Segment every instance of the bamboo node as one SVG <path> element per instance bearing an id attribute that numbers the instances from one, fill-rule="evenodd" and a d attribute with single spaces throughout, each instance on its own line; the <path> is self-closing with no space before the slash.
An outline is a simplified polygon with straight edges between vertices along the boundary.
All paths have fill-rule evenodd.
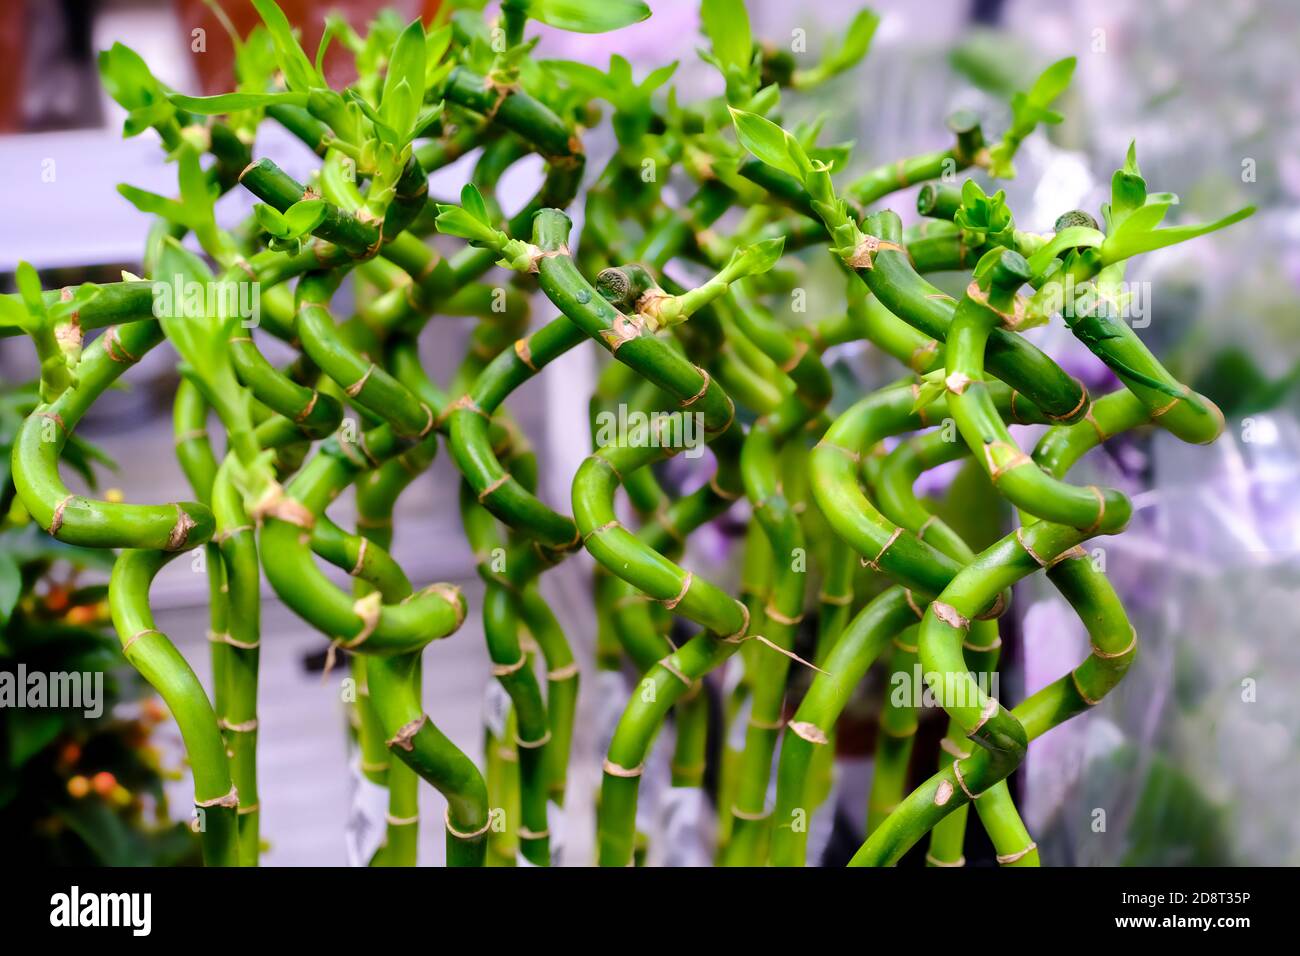
<path id="1" fill-rule="evenodd" d="M 114 325 L 109 327 L 104 334 L 104 347 L 111 360 L 120 364 L 129 364 L 137 362 L 140 358 L 127 351 L 120 341 L 120 332 L 118 327 Z"/>
<path id="2" fill-rule="evenodd" d="M 56 537 L 62 526 L 65 508 L 75 497 L 73 494 L 69 494 L 59 501 L 54 510 L 49 528 L 47 530 L 52 537 Z"/>
<path id="3" fill-rule="evenodd" d="M 968 632 L 971 621 L 951 605 L 937 600 L 932 602 L 930 606 L 937 618 L 950 627 Z"/>
<path id="4" fill-rule="evenodd" d="M 592 537 L 600 534 L 604 532 L 620 526 L 620 522 L 616 519 L 612 519 L 592 529 L 581 537 L 584 544 Z"/>
<path id="5" fill-rule="evenodd" d="M 571 254 L 567 245 L 563 245 L 555 250 L 545 251 L 538 249 L 534 245 L 532 248 L 538 250 L 530 255 L 527 272 L 531 274 L 535 274 L 539 272 L 541 260 L 556 257 L 566 257 Z"/>
<path id="6" fill-rule="evenodd" d="M 490 421 L 490 416 L 476 404 L 470 394 L 466 393 L 446 405 L 441 413 L 435 418 L 435 423 L 440 428 L 453 412 L 459 409 L 465 409 L 473 412 Z"/>
<path id="7" fill-rule="evenodd" d="M 995 858 L 1000 865 L 1006 865 L 1016 862 L 1037 849 L 1037 844 L 1031 841 L 1027 846 L 1020 850 L 1009 854 L 998 854 Z"/>
<path id="8" fill-rule="evenodd" d="M 883 573 L 879 565 L 880 561 L 901 535 L 902 531 L 902 527 L 895 527 L 893 531 L 880 550 L 874 559 L 861 559 L 862 566 L 867 567 L 878 573 Z"/>
<path id="9" fill-rule="evenodd" d="M 1000 702 L 995 698 L 988 698 L 979 718 L 975 723 L 967 734 L 967 738 L 974 738 L 986 723 L 990 719 L 999 712 Z"/>
<path id="10" fill-rule="evenodd" d="M 972 792 L 965 781 L 960 765 L 960 760 L 956 760 L 952 765 L 955 777 L 961 789 L 968 799 L 973 802 L 983 795 L 982 793 L 978 794 Z"/>
<path id="11" fill-rule="evenodd" d="M 930 339 L 926 344 L 917 347 L 910 355 L 908 365 L 917 373 L 924 372 L 929 363 L 930 357 L 934 355 L 940 345 L 936 339 Z"/>
<path id="12" fill-rule="evenodd" d="M 522 338 L 516 340 L 514 344 L 514 351 L 519 359 L 531 372 L 536 373 L 538 370 L 537 366 L 533 363 L 531 350 L 527 339 Z"/>
<path id="13" fill-rule="evenodd" d="M 827 441 L 823 440 L 818 442 L 816 448 L 825 448 L 836 452 L 845 456 L 855 463 L 859 463 L 861 459 L 860 453 L 843 447 Z"/>
<path id="14" fill-rule="evenodd" d="M 999 635 L 991 642 L 987 644 L 977 644 L 968 639 L 963 641 L 962 646 L 965 649 L 977 652 L 986 652 L 998 649 L 1002 646 L 1002 640 Z"/>
<path id="15" fill-rule="evenodd" d="M 512 476 L 507 471 L 482 489 L 477 496 L 477 500 L 481 504 L 494 492 L 510 481 Z"/>
<path id="16" fill-rule="evenodd" d="M 1050 560 L 1048 567 L 1049 570 L 1059 564 L 1067 560 L 1086 559 L 1089 557 L 1088 552 L 1084 549 L 1082 545 L 1076 545 L 1060 553 Z"/>
<path id="17" fill-rule="evenodd" d="M 971 281 L 966 290 L 966 296 L 998 316 L 1004 328 L 1014 331 L 1024 324 L 1026 316 L 1026 301 L 1023 296 L 1016 294 L 1013 298 L 1013 311 L 1009 313 L 996 308 L 989 303 L 988 293 L 981 289 L 976 281 Z"/>
<path id="18" fill-rule="evenodd" d="M 491 819 L 490 814 L 488 820 L 482 827 L 477 830 L 468 832 L 459 830 L 451 823 L 450 814 L 450 805 L 444 812 L 444 821 L 445 827 L 448 833 L 461 840 L 470 840 L 478 838 L 487 833 L 491 826 Z"/>
<path id="19" fill-rule="evenodd" d="M 737 492 L 729 491 L 721 487 L 717 479 L 717 474 L 715 471 L 709 478 L 708 486 L 716 496 L 726 501 L 736 501 L 741 495 Z"/>
<path id="20" fill-rule="evenodd" d="M 829 743 L 829 739 L 826 733 L 814 723 L 806 721 L 791 720 L 787 725 L 792 732 L 811 743 L 819 745 L 825 745 Z"/>
<path id="21" fill-rule="evenodd" d="M 402 726 L 392 738 L 386 740 L 385 745 L 390 749 L 397 747 L 407 752 L 412 752 L 414 748 L 413 739 L 423 727 L 428 720 L 427 714 L 423 714 L 418 718 Z"/>
<path id="22" fill-rule="evenodd" d="M 254 731 L 258 728 L 258 720 L 254 718 L 241 723 L 233 723 L 224 718 L 218 719 L 218 726 L 222 729 L 237 733 L 250 733 Z"/>
<path id="23" fill-rule="evenodd" d="M 686 572 L 679 592 L 674 598 L 660 601 L 666 609 L 671 610 L 675 609 L 686 596 L 689 590 L 693 580 L 693 574 L 690 572 Z"/>
<path id="24" fill-rule="evenodd" d="M 736 604 L 740 609 L 742 616 L 742 624 L 738 631 L 730 635 L 721 637 L 721 640 L 728 643 L 740 643 L 747 639 L 746 635 L 750 624 L 750 613 L 748 607 L 743 602 L 737 601 Z"/>
<path id="25" fill-rule="evenodd" d="M 579 675 L 579 667 L 578 662 L 574 661 L 569 664 L 551 670 L 547 672 L 547 679 L 553 682 L 557 682 L 570 679 Z"/>
<path id="26" fill-rule="evenodd" d="M 779 623 L 788 626 L 795 626 L 802 622 L 805 615 L 801 613 L 795 616 L 791 617 L 786 616 L 779 611 L 769 602 L 764 608 L 764 613 L 766 617 Z"/>
<path id="27" fill-rule="evenodd" d="M 228 793 L 222 796 L 206 800 L 195 800 L 194 805 L 199 808 L 207 808 L 216 807 L 236 809 L 239 807 L 237 788 L 232 784 Z"/>
<path id="28" fill-rule="evenodd" d="M 251 516 L 258 521 L 268 518 L 284 521 L 309 531 L 315 525 L 315 516 L 310 509 L 300 502 L 286 495 L 282 486 L 274 481 L 251 510 Z"/>
<path id="29" fill-rule="evenodd" d="M 35 417 L 44 418 L 54 422 L 60 431 L 67 435 L 67 428 L 61 415 L 55 412 L 37 412 Z"/>
<path id="30" fill-rule="evenodd" d="M 692 405 L 706 394 L 711 384 L 711 379 L 709 373 L 704 369 L 696 366 L 697 371 L 702 375 L 702 383 L 698 391 L 693 395 L 686 399 L 680 401 L 680 407 L 686 408 Z"/>
<path id="31" fill-rule="evenodd" d="M 639 777 L 643 774 L 644 765 L 639 765 L 633 768 L 626 768 L 621 766 L 606 758 L 603 763 L 603 772 L 611 776 L 622 778 L 634 778 Z"/>
<path id="32" fill-rule="evenodd" d="M 946 389 L 953 394 L 960 395 L 964 393 L 971 383 L 972 379 L 964 373 L 959 371 L 949 374 L 944 380 L 944 384 Z"/>
<path id="33" fill-rule="evenodd" d="M 350 397 L 354 398 L 362 391 L 376 367 L 374 363 L 371 363 L 359 379 L 345 388 L 345 393 Z"/>
<path id="34" fill-rule="evenodd" d="M 1085 692 L 1079 680 L 1078 672 L 1078 668 L 1071 671 L 1071 679 L 1074 687 L 1080 698 L 1089 706 L 1094 706 L 1100 703 L 1100 697 L 1094 698 Z"/>
<path id="35" fill-rule="evenodd" d="M 1020 449 L 1013 444 L 1001 441 L 994 441 L 986 443 L 983 447 L 986 467 L 991 481 L 996 484 L 1003 474 L 1023 466 L 1032 464 L 1032 459 Z M 1009 449 L 1012 453 L 1005 463 L 999 464 L 994 457 L 994 450 Z"/>
<path id="36" fill-rule="evenodd" d="M 1181 397 L 1174 397 L 1163 405 L 1151 409 L 1150 414 L 1153 419 L 1160 418 L 1174 408 L 1179 402 L 1183 400 Z"/>
<path id="37" fill-rule="evenodd" d="M 360 536 L 360 543 L 358 549 L 357 557 L 353 567 L 349 570 L 349 575 L 353 577 L 360 575 L 364 568 L 365 560 L 369 543 L 369 539 L 364 536 Z"/>
<path id="38" fill-rule="evenodd" d="M 989 609 L 983 613 L 975 615 L 975 619 L 983 621 L 994 620 L 998 618 L 1005 612 L 1006 606 L 1006 600 L 1004 592 L 999 592 Z M 989 646 L 1000 646 L 1000 638 L 995 644 Z"/>
<path id="39" fill-rule="evenodd" d="M 1098 504 L 1098 511 L 1095 519 L 1088 527 L 1081 529 L 1086 536 L 1090 536 L 1100 528 L 1104 520 L 1106 509 L 1106 502 L 1103 492 L 1096 485 L 1090 485 L 1086 487 L 1094 496 Z"/>
<path id="40" fill-rule="evenodd" d="M 136 632 L 123 642 L 122 649 L 124 656 L 137 640 L 149 634 L 156 634 L 160 635 L 163 633 L 153 628 L 145 628 Z"/>
<path id="41" fill-rule="evenodd" d="M 803 339 L 797 339 L 791 355 L 786 361 L 779 366 L 780 370 L 787 375 L 793 371 L 803 359 L 809 349 L 809 345 L 807 341 Z"/>
<path id="42" fill-rule="evenodd" d="M 692 680 L 673 663 L 670 654 L 659 660 L 657 664 L 688 687 L 692 685 Z"/>
<path id="43" fill-rule="evenodd" d="M 850 254 L 843 259 L 845 265 L 853 269 L 874 269 L 874 258 L 877 253 L 884 250 L 905 251 L 899 244 L 881 239 L 872 235 L 864 235 Z"/>
<path id="44" fill-rule="evenodd" d="M 904 589 L 904 592 L 908 606 L 914 613 L 919 621 L 924 618 L 924 609 L 916 602 L 914 592 L 910 589 Z M 898 646 L 902 646 L 896 637 L 894 643 Z"/>
<path id="45" fill-rule="evenodd" d="M 491 673 L 497 677 L 505 677 L 517 672 L 523 668 L 527 660 L 527 655 L 522 653 L 520 657 L 517 661 L 512 663 L 498 664 L 493 664 L 491 668 Z"/>
<path id="46" fill-rule="evenodd" d="M 1108 652 L 1098 647 L 1094 641 L 1091 645 L 1091 651 L 1094 656 L 1103 659 L 1109 660 L 1125 656 L 1135 650 L 1137 643 L 1137 633 L 1135 628 L 1130 624 L 1131 638 L 1128 644 L 1121 650 L 1113 652 Z"/>
<path id="47" fill-rule="evenodd" d="M 1076 405 L 1071 411 L 1061 415 L 1053 415 L 1045 413 L 1045 417 L 1054 422 L 1059 422 L 1073 419 L 1079 412 L 1083 408 L 1089 403 L 1089 395 L 1085 387 L 1080 386 L 1081 390 L 1080 398 Z"/>

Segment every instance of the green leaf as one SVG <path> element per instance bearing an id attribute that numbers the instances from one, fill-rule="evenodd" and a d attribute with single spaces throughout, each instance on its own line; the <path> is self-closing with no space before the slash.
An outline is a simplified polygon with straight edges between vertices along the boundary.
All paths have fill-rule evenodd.
<path id="1" fill-rule="evenodd" d="M 476 185 L 469 181 L 462 189 L 461 198 L 462 207 L 477 220 L 486 225 L 491 225 L 491 219 L 484 200 Z"/>
<path id="2" fill-rule="evenodd" d="M 879 16 L 869 8 L 864 8 L 858 12 L 848 29 L 843 42 L 837 49 L 824 57 L 821 69 L 828 76 L 846 71 L 861 61 L 866 55 L 875 32 L 879 24 Z"/>
<path id="3" fill-rule="evenodd" d="M 28 314 L 34 317 L 43 317 L 47 315 L 43 300 L 41 283 L 36 269 L 29 262 L 23 261 L 18 264 L 15 274 L 15 282 Z"/>
<path id="4" fill-rule="evenodd" d="M 668 82 L 678 67 L 678 60 L 672 62 L 651 72 L 639 86 L 639 90 L 647 96 Z"/>
<path id="5" fill-rule="evenodd" d="M 615 89 L 622 91 L 629 91 L 635 88 L 631 66 L 627 59 L 618 54 L 612 54 L 610 60 L 609 77 Z"/>
<path id="6" fill-rule="evenodd" d="M 0 629 L 7 623 L 17 603 L 22 591 L 22 577 L 21 570 L 13 557 L 6 551 L 0 551 Z"/>
<path id="7" fill-rule="evenodd" d="M 379 114 L 385 118 L 387 127 L 393 130 L 395 143 L 402 141 L 413 126 L 418 109 L 415 92 L 404 78 L 393 88 L 386 92 Z"/>
<path id="8" fill-rule="evenodd" d="M 1015 170 L 1012 159 L 1021 142 L 1032 133 L 1039 123 L 1058 124 L 1063 117 L 1048 108 L 1068 88 L 1076 63 L 1075 58 L 1070 57 L 1056 62 L 1043 71 L 1028 91 L 1014 93 L 1011 102 L 1013 122 L 1000 141 L 992 146 L 989 153 L 989 173 L 996 178 L 1014 178 Z"/>
<path id="9" fill-rule="evenodd" d="M 1255 212 L 1255 206 L 1246 207 L 1211 223 L 1170 227 L 1159 229 L 1143 229 L 1140 224 L 1150 217 L 1144 215 L 1148 209 L 1158 210 L 1167 205 L 1162 203 L 1145 206 L 1130 216 L 1116 233 L 1105 240 L 1101 246 L 1102 262 L 1107 265 L 1144 253 L 1186 241 L 1227 227 L 1247 218 Z"/>
<path id="10" fill-rule="evenodd" d="M 73 314 L 78 312 L 102 293 L 102 287 L 92 283 L 84 283 L 76 289 L 71 298 L 67 299 L 61 298 L 50 306 L 47 311 L 51 320 L 56 323 L 69 319 Z"/>
<path id="11" fill-rule="evenodd" d="M 1111 186 L 1111 201 L 1102 211 L 1109 232 L 1113 232 L 1133 211 L 1142 207 L 1147 201 L 1146 184 L 1137 165 L 1135 143 L 1131 141 L 1124 166 L 1113 174 Z"/>
<path id="12" fill-rule="evenodd" d="M 331 42 L 341 29 L 341 24 L 346 22 L 336 18 L 326 16 L 326 25 L 321 37 L 314 62 L 314 67 L 317 74 L 323 78 L 325 72 L 324 65 L 326 55 Z"/>
<path id="13" fill-rule="evenodd" d="M 453 32 L 452 24 L 448 23 L 440 28 L 427 33 L 425 39 L 426 89 L 429 85 L 426 79 L 438 65 L 450 46 Z"/>
<path id="14" fill-rule="evenodd" d="M 110 49 L 100 53 L 97 62 L 102 84 L 110 96 L 125 109 L 132 110 L 147 106 L 156 101 L 160 88 L 144 60 L 132 49 L 120 43 L 115 43 Z"/>
<path id="15" fill-rule="evenodd" d="M 18 708 L 11 711 L 7 721 L 9 725 L 8 732 L 9 763 L 11 768 L 21 767 L 54 740 L 72 718 L 69 712 L 51 708 Z"/>
<path id="16" fill-rule="evenodd" d="M 123 123 L 123 133 L 125 138 L 131 138 L 151 128 L 162 125 L 175 116 L 175 107 L 165 99 L 143 107 L 129 111 Z"/>
<path id="17" fill-rule="evenodd" d="M 1084 226 L 1075 226 L 1064 229 L 1055 235 L 1050 241 L 1040 248 L 1027 260 L 1032 274 L 1041 275 L 1060 254 L 1069 249 L 1081 247 L 1099 247 L 1106 238 L 1100 231 Z"/>
<path id="18" fill-rule="evenodd" d="M 181 201 L 194 215 L 196 219 L 211 218 L 211 211 L 218 193 L 218 186 L 209 179 L 203 170 L 197 153 L 191 149 L 186 149 L 180 156 L 178 162 L 178 179 Z"/>
<path id="19" fill-rule="evenodd" d="M 738 279 L 757 275 L 768 272 L 780 260 L 784 247 L 785 237 L 777 237 L 759 242 L 736 250 L 721 274 L 724 281 L 731 282 Z"/>
<path id="20" fill-rule="evenodd" d="M 290 228 L 284 217 L 279 211 L 268 205 L 262 204 L 256 204 L 253 208 L 254 215 L 262 229 L 271 235 L 280 238 L 289 238 Z"/>
<path id="21" fill-rule="evenodd" d="M 289 230 L 289 236 L 296 238 L 306 235 L 316 228 L 326 217 L 328 208 L 324 200 L 318 199 L 298 201 L 283 213 L 283 219 Z"/>
<path id="22" fill-rule="evenodd" d="M 1041 110 L 1046 110 L 1069 86 L 1077 62 L 1075 57 L 1067 57 L 1050 65 L 1039 76 L 1026 95 L 1027 104 Z"/>
<path id="23" fill-rule="evenodd" d="M 609 77 L 598 68 L 578 62 L 563 60 L 545 61 L 545 68 L 567 85 L 579 90 L 591 97 L 604 99 L 612 101 L 614 97 L 614 87 Z"/>
<path id="24" fill-rule="evenodd" d="M 400 141 L 401 137 L 366 100 L 353 89 L 348 89 L 346 95 L 349 103 L 356 106 L 372 123 L 378 136 L 383 142 L 395 145 Z M 365 145 L 373 145 L 371 142 Z"/>
<path id="25" fill-rule="evenodd" d="M 425 58 L 426 40 L 422 22 L 417 18 L 410 23 L 397 38 L 392 50 L 380 102 L 380 116 L 401 136 L 405 136 L 410 130 L 423 99 L 426 70 Z"/>
<path id="26" fill-rule="evenodd" d="M 914 415 L 941 397 L 946 392 L 946 386 L 942 378 L 932 380 L 928 378 L 922 382 L 916 394 L 910 413 Z"/>
<path id="27" fill-rule="evenodd" d="M 306 108 L 308 99 L 306 92 L 283 92 L 261 93 L 242 92 L 203 97 L 196 97 L 175 93 L 169 95 L 168 99 L 175 105 L 189 112 L 204 115 L 226 114 L 242 110 L 257 108 L 278 103 Z"/>
<path id="28" fill-rule="evenodd" d="M 749 152 L 764 163 L 791 175 L 803 182 L 804 171 L 793 156 L 790 144 L 802 154 L 802 150 L 793 136 L 776 124 L 756 114 L 729 108 L 740 144 Z"/>
<path id="29" fill-rule="evenodd" d="M 184 205 L 175 200 L 125 184 L 119 184 L 117 188 L 119 193 L 135 206 L 139 210 L 147 214 L 160 216 L 170 221 L 185 225 L 188 219 Z"/>
<path id="30" fill-rule="evenodd" d="M 323 87 L 327 85 L 317 72 L 300 45 L 285 15 L 274 0 L 251 0 L 271 36 L 277 51 L 277 59 L 289 87 L 292 91 L 304 93 L 315 87 Z"/>
<path id="31" fill-rule="evenodd" d="M 444 102 L 441 101 L 420 111 L 415 120 L 407 139 L 408 142 L 424 135 L 430 126 L 441 117 L 445 107 Z"/>
<path id="32" fill-rule="evenodd" d="M 559 29 L 581 33 L 603 33 L 613 31 L 647 19 L 651 14 L 650 8 L 641 0 L 532 0 L 528 14 L 534 20 Z"/>
<path id="33" fill-rule="evenodd" d="M 0 328 L 11 327 L 26 330 L 31 324 L 31 318 L 19 299 L 6 295 L 0 295 Z"/>
<path id="34" fill-rule="evenodd" d="M 734 66 L 743 70 L 749 68 L 753 54 L 753 40 L 747 11 L 743 0 L 703 0 L 700 13 L 703 31 L 710 41 L 713 52 L 722 66 L 725 75 L 727 66 Z"/>
<path id="35" fill-rule="evenodd" d="M 485 225 L 477 218 L 459 206 L 438 204 L 438 215 L 435 220 L 437 231 L 443 234 L 455 236 L 496 248 L 499 243 L 500 232 Z"/>

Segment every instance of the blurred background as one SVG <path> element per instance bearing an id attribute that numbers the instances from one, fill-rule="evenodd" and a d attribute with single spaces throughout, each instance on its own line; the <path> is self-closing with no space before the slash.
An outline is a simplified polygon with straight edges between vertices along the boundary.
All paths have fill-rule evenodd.
<path id="1" fill-rule="evenodd" d="M 1299 7 L 1281 0 L 1032 3 L 1027 0 L 876 0 L 882 20 L 866 64 L 786 106 L 797 120 L 826 114 L 825 142 L 855 140 L 854 170 L 949 144 L 942 118 L 958 106 L 975 109 L 996 132 L 1008 118 L 1007 99 L 1051 61 L 1073 54 L 1079 62 L 1060 125 L 1030 137 L 1017 156 L 1018 179 L 1004 185 L 1019 228 L 1045 232 L 1064 209 L 1098 210 L 1131 139 L 1150 188 L 1179 193 L 1183 221 L 1207 221 L 1249 203 L 1260 212 L 1231 230 L 1143 257 L 1128 272 L 1149 298 L 1141 336 L 1178 377 L 1215 400 L 1228 416 L 1226 433 L 1213 447 L 1188 447 L 1158 431 L 1091 455 L 1080 469 L 1132 493 L 1137 511 L 1130 531 L 1095 548 L 1128 605 L 1142 642 L 1137 664 L 1103 706 L 1035 741 L 1015 792 L 1046 865 L 1300 864 L 1300 820 L 1284 796 L 1300 790 L 1300 501 L 1300 156 Z M 99 88 L 94 55 L 119 40 L 142 54 L 162 82 L 191 93 L 230 89 L 230 42 L 202 0 L 8 0 L 0 11 L 0 291 L 9 291 L 20 258 L 38 267 L 46 288 L 137 272 L 148 221 L 115 192 L 119 181 L 172 195 L 175 179 L 152 135 L 122 139 L 120 110 Z M 61 712 L 0 709 L 0 835 L 16 858 L 105 863 L 192 862 L 197 856 L 183 826 L 190 795 L 177 728 L 128 667 L 93 611 L 107 574 L 103 556 L 57 551 L 32 527 L 0 535 L 0 665 L 111 671 L 112 718 L 92 722 Z M 338 672 L 322 677 L 325 641 L 266 594 L 262 652 L 260 779 L 267 864 L 344 864 L 367 812 L 352 774 Z M 425 704 L 434 722 L 471 756 L 480 754 L 488 662 L 477 620 L 479 591 L 455 507 L 456 474 L 444 456 L 399 502 L 395 555 L 414 579 L 463 583 L 472 612 L 462 633 L 426 653 Z M 78 430 L 116 462 L 99 480 L 137 502 L 189 497 L 170 438 L 174 356 L 158 348 L 131 374 L 130 388 L 106 394 Z M 718 93 L 717 74 L 695 56 L 701 42 L 694 0 L 650 0 L 651 19 L 604 38 L 542 31 L 540 54 L 605 65 L 616 50 L 641 69 L 680 59 L 674 82 L 683 100 Z M 567 503 L 571 476 L 589 447 L 580 428 L 596 369 L 593 351 L 577 349 L 517 393 L 509 405 L 539 449 L 543 498 Z M 1087 637 L 1069 609 L 1037 578 L 1018 589 L 1003 673 L 1003 696 L 1017 701 L 1059 676 L 1086 653 Z M 602 739 L 619 692 L 604 700 L 591 679 L 578 718 L 565 862 L 590 863 Z M 826 863 L 842 862 L 859 844 L 871 767 L 873 705 L 848 711 L 864 732 L 842 735 L 833 821 L 818 838 Z M 802 36 L 812 57 L 851 20 L 858 2 L 748 0 L 755 37 L 787 48 Z M 152 590 L 158 622 L 206 678 L 206 577 L 177 560 Z M 585 554 L 546 576 L 544 587 L 589 678 L 594 631 Z M 383 5 L 410 17 L 434 10 L 439 0 L 281 0 L 313 50 L 326 12 L 339 9 L 359 28 Z M 864 346 L 835 350 L 838 405 L 897 377 L 898 369 Z M 421 342 L 428 370 L 445 382 L 468 337 L 470 320 L 436 318 Z M 1030 335 L 1097 392 L 1114 380 L 1061 326 Z M 303 145 L 267 122 L 255 148 L 304 180 L 317 161 Z M 0 338 L 0 393 L 35 376 L 32 348 L 25 340 Z M 716 581 L 734 561 L 726 537 L 705 535 L 689 562 Z M 541 168 L 522 163 L 502 184 L 507 207 L 533 192 Z M 667 770 L 650 768 L 643 802 L 644 828 L 664 827 L 654 808 Z M 961 479 L 930 490 L 958 518 L 972 510 Z M 16 414 L 0 402 L 0 476 L 5 482 Z M 432 177 L 434 195 L 455 194 L 474 156 Z M 606 128 L 587 133 L 590 174 L 614 148 Z M 441 827 L 423 826 L 421 863 L 441 862 Z M 252 201 L 235 191 L 218 208 L 226 223 L 247 215 Z M 239 29 L 256 22 L 248 0 L 220 0 Z M 923 777 L 942 726 L 919 742 L 913 771 Z M 831 307 L 838 286 L 809 287 L 809 311 Z M 441 798 L 424 787 L 424 820 L 441 820 Z M 889 200 L 906 220 L 914 218 L 912 189 Z M 970 862 L 992 862 L 972 823 Z M 24 592 L 13 596 L 6 561 L 22 569 Z M 351 504 L 341 499 L 333 517 L 346 525 Z"/>

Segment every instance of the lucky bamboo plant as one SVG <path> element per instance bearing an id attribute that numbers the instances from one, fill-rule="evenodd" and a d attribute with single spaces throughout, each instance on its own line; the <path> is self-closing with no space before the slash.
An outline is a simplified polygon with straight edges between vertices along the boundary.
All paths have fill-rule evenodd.
<path id="1" fill-rule="evenodd" d="M 671 63 L 636 79 L 628 61 L 614 53 L 607 68 L 537 57 L 529 21 L 581 32 L 608 33 L 651 15 L 641 0 L 504 0 L 495 19 L 447 2 L 431 23 L 380 16 L 364 35 L 332 16 L 312 58 L 273 0 L 252 0 L 264 24 L 235 42 L 237 90 L 203 98 L 169 88 L 125 45 L 100 54 L 102 82 L 126 112 L 126 135 L 155 134 L 178 172 L 173 197 L 121 185 L 123 198 L 154 219 L 139 278 L 47 291 L 26 264 L 0 307 L 2 330 L 30 334 L 40 360 L 39 399 L 15 437 L 11 467 L 21 507 L 59 541 L 116 552 L 108 599 L 124 655 L 163 696 L 186 740 L 205 861 L 216 866 L 258 862 L 257 703 L 261 580 L 350 661 L 361 772 L 389 792 L 386 840 L 372 863 L 414 864 L 421 779 L 442 792 L 448 864 L 552 863 L 551 826 L 565 803 L 584 634 L 566 634 L 538 588 L 541 574 L 580 551 L 594 559 L 596 683 L 622 673 L 627 704 L 608 737 L 598 802 L 598 862 L 622 867 L 643 858 L 636 816 L 641 777 L 660 730 L 673 724 L 672 788 L 703 788 L 710 730 L 706 683 L 729 671 L 725 719 L 738 723 L 719 771 L 719 863 L 804 865 L 810 816 L 827 797 L 838 717 L 877 658 L 904 674 L 917 662 L 950 723 L 934 773 L 911 790 L 908 773 L 918 709 L 883 699 L 866 840 L 852 862 L 887 866 L 928 836 L 928 863 L 960 866 L 970 803 L 1005 865 L 1036 865 L 1039 856 L 1007 787 L 1031 740 L 1099 703 L 1133 661 L 1138 639 L 1116 594 L 1081 545 L 1124 529 L 1133 507 L 1119 490 L 1069 483 L 1066 472 L 1087 451 L 1128 429 L 1155 426 L 1196 444 L 1214 440 L 1224 425 L 1216 406 L 1173 378 L 1122 317 L 1127 259 L 1234 224 L 1249 208 L 1205 226 L 1162 226 L 1177 198 L 1148 190 L 1131 146 L 1100 217 L 1066 209 L 1048 234 L 1020 230 L 995 180 L 1013 177 L 1017 146 L 1056 114 L 1075 61 L 1056 62 L 1010 104 L 1010 124 L 993 136 L 967 111 L 948 118 L 952 146 L 850 175 L 852 144 L 821 145 L 819 123 L 791 126 L 783 102 L 855 67 L 868 50 L 878 17 L 864 9 L 818 59 L 755 42 L 743 0 L 703 0 L 700 20 L 723 93 L 685 103 Z M 460 474 L 459 511 L 483 581 L 482 628 L 509 714 L 486 732 L 482 766 L 438 730 L 419 702 L 425 646 L 456 631 L 471 609 L 456 586 L 414 583 L 390 555 L 397 499 L 429 466 L 443 443 Z M 174 445 L 195 501 L 133 505 L 70 492 L 58 469 L 78 423 L 107 388 L 165 339 L 179 358 Z M 573 476 L 568 506 L 538 497 L 538 460 L 504 405 L 516 389 L 573 348 L 596 351 L 603 365 L 591 402 L 593 451 Z M 1077 668 L 1013 707 L 987 694 L 1015 581 L 1043 570 L 1086 625 L 1093 648 Z M 208 560 L 212 686 L 206 688 L 150 614 L 149 586 L 164 563 L 201 547 Z M 1019 516 L 1015 528 L 979 553 L 914 490 L 923 472 L 969 457 Z M 1058 318 L 1118 378 L 1118 389 L 1095 397 L 1021 333 Z M 875 391 L 845 394 L 827 352 L 862 341 L 899 361 L 899 379 Z M 693 533 L 724 518 L 747 526 L 738 593 L 689 549 Z M 431 381 L 417 348 L 446 315 L 478 319 L 451 380 Z M 284 127 L 320 157 L 310 182 L 296 181 L 259 148 L 266 123 Z M 803 266 L 827 263 L 841 308 L 811 317 L 788 309 Z M 534 197 L 508 217 L 496 197 L 503 175 L 535 154 L 545 170 Z M 472 175 L 454 202 L 430 195 L 428 175 L 473 152 Z M 706 446 L 695 490 L 682 492 L 662 463 Z M 614 137 L 609 161 L 589 171 L 583 144 L 607 117 Z M 322 67 L 332 44 L 351 54 L 357 79 L 339 90 Z M 259 201 L 246 221 L 226 226 L 216 207 L 236 189 Z M 328 508 L 349 487 L 356 488 L 356 527 L 337 525 Z M 1020 448 L 1010 424 L 1048 425 L 1032 452 Z M 921 224 L 907 227 L 892 209 L 913 186 Z M 814 674 L 801 702 L 790 697 L 792 662 Z M 262 352 L 268 338 L 288 344 L 296 359 L 276 366 Z M 924 278 L 938 272 L 965 276 L 955 298 Z M 349 276 L 361 292 L 340 322 L 338 288 Z M 319 561 L 352 575 L 352 591 L 334 585 Z M 581 231 L 565 210 L 580 202 Z"/>

